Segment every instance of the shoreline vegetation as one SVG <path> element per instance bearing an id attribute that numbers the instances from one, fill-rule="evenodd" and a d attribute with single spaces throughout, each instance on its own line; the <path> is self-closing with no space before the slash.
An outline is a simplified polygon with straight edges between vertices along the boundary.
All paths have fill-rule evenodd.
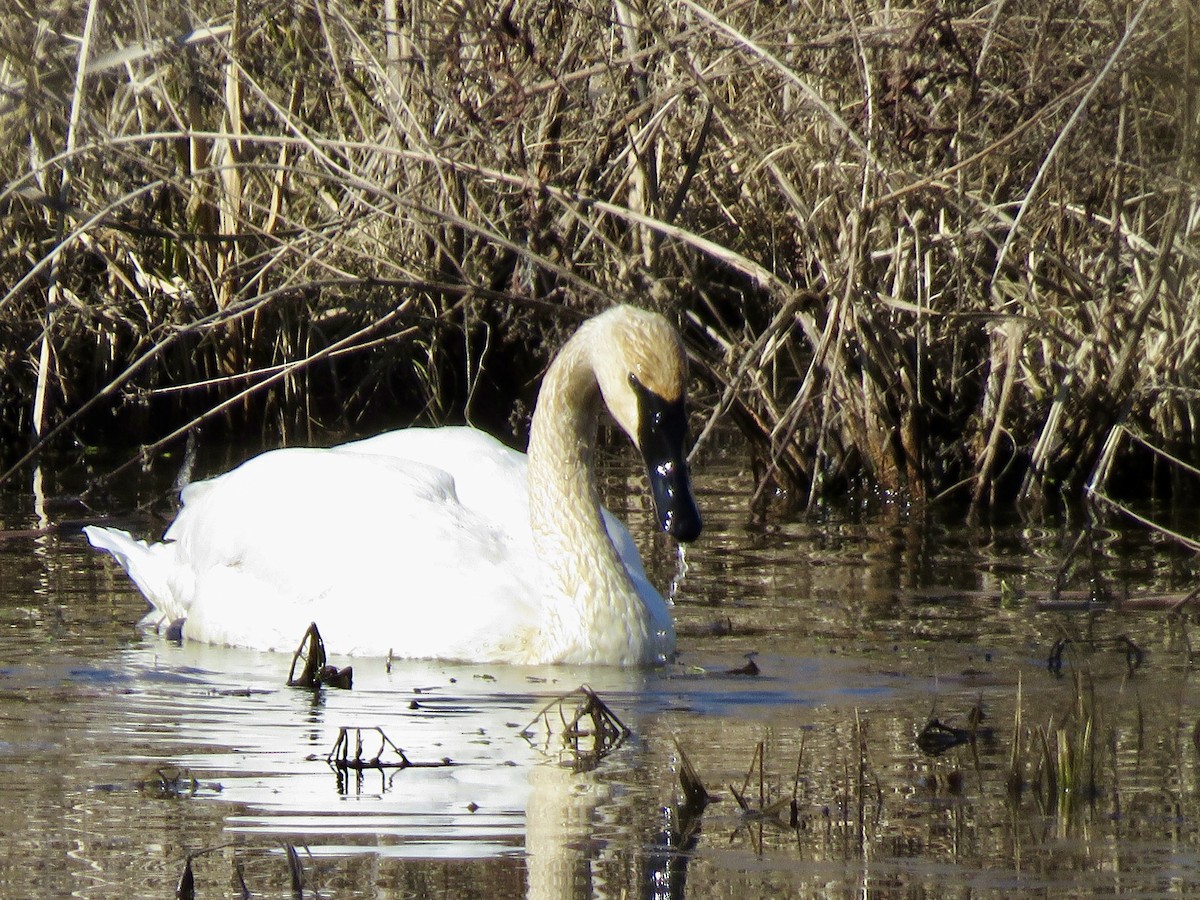
<path id="1" fill-rule="evenodd" d="M 702 451 L 718 430 L 735 427 L 752 445 L 760 486 L 752 502 L 806 506 L 863 486 L 915 501 L 948 498 L 980 505 L 1055 496 L 1194 493 L 1200 411 L 1197 143 L 1198 11 L 1183 0 L 1118 2 L 832 3 L 661 2 L 232 0 L 165 5 L 136 0 L 12 1 L 0 25 L 0 465 L 10 476 L 43 450 L 126 444 L 150 456 L 181 446 L 191 431 L 290 444 L 379 427 L 469 420 L 519 445 L 547 357 L 582 318 L 617 300 L 658 308 L 681 323 L 693 362 L 695 421 Z"/>

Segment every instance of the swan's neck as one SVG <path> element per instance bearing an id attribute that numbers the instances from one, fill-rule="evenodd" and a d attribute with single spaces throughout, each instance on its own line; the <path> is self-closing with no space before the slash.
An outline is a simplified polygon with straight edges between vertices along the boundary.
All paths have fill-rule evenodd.
<path id="1" fill-rule="evenodd" d="M 622 660 L 626 665 L 659 662 L 661 636 L 656 634 L 653 619 L 629 576 L 604 526 L 593 469 L 601 395 L 585 341 L 576 336 L 560 351 L 543 381 L 532 423 L 529 450 L 530 517 L 535 544 L 561 599 L 547 612 L 546 651 L 559 661 L 580 663 Z"/>

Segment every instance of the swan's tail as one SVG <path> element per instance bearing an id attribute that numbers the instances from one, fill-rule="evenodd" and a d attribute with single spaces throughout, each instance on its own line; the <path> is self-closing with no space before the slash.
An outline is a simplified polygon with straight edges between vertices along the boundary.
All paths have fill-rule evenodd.
<path id="1" fill-rule="evenodd" d="M 82 529 L 93 547 L 109 552 L 127 573 L 158 614 L 170 621 L 185 617 L 185 612 L 173 595 L 170 585 L 171 565 L 171 554 L 167 545 L 159 544 L 150 545 L 134 538 L 128 532 L 118 529 L 89 525 Z M 156 618 L 155 613 L 151 613 L 147 618 Z"/>

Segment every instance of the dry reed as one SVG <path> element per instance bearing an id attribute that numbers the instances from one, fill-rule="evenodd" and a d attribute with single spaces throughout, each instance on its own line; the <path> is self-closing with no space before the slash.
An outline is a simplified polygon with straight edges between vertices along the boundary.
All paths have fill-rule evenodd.
<path id="1" fill-rule="evenodd" d="M 884 4 L 804 0 L 771 6 L 690 0 L 360 3 L 196 0 L 166 8 L 141 0 L 15 1 L 0 24 L 0 448 L 12 464 L 30 441 L 109 441 L 113 416 L 138 443 L 155 446 L 205 417 L 264 428 L 273 443 L 361 425 L 372 405 L 414 416 L 516 425 L 546 351 L 578 317 L 616 299 L 664 308 L 685 324 L 702 406 L 702 446 L 722 423 L 734 422 L 758 450 L 761 501 L 780 495 L 803 505 L 858 483 L 912 497 L 963 496 L 981 503 L 1082 485 L 1115 428 L 1133 428 L 1169 453 L 1196 462 L 1197 358 L 1196 22 L 1189 2 Z M 1104 460 L 1136 482 L 1150 478 L 1133 457 Z"/>

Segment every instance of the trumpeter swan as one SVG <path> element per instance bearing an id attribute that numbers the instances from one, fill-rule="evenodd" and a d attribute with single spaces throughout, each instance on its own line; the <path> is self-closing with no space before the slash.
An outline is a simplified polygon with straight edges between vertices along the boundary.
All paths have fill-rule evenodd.
<path id="1" fill-rule="evenodd" d="M 527 456 L 470 427 L 408 428 L 328 449 L 290 448 L 266 452 L 217 477 L 189 485 L 182 493 L 183 506 L 160 543 L 147 543 L 115 528 L 85 527 L 90 543 L 113 554 L 154 608 L 145 621 L 160 628 L 181 619 L 184 639 L 264 650 L 291 651 L 315 621 L 331 654 L 451 659 L 478 662 L 643 665 L 661 663 L 674 651 L 675 633 L 668 604 L 649 582 L 629 534 L 600 504 L 592 466 L 601 400 L 644 456 L 660 527 L 681 541 L 693 541 L 702 529 L 686 463 L 685 352 L 677 333 L 662 315 L 618 305 L 584 323 L 555 357 L 539 390 Z"/>

